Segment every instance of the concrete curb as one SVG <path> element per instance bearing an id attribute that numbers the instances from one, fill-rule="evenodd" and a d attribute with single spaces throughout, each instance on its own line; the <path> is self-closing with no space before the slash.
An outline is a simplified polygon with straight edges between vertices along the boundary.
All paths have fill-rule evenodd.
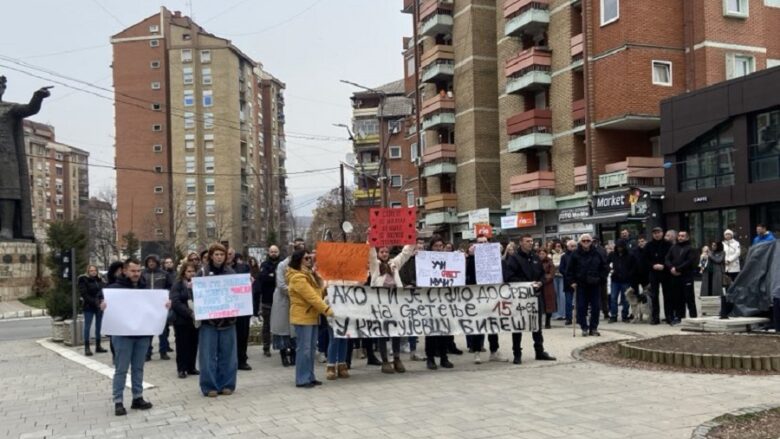
<path id="1" fill-rule="evenodd" d="M 691 439 L 706 439 L 710 431 L 726 423 L 726 421 L 716 421 L 715 419 L 706 422 L 695 428 L 691 435 Z M 758 413 L 778 408 L 780 405 L 772 404 L 762 405 L 744 408 L 718 416 L 719 417 L 726 415 L 738 416 Z"/>
<path id="2" fill-rule="evenodd" d="M 0 320 L 7 319 L 29 318 L 32 317 L 41 317 L 49 314 L 43 309 L 27 309 L 29 310 L 13 311 L 4 313 L 0 313 Z"/>
<path id="3" fill-rule="evenodd" d="M 41 339 L 36 341 L 41 346 L 65 358 L 100 374 L 110 379 L 113 379 L 115 369 L 96 360 L 91 359 L 73 351 L 73 350 L 52 342 L 48 339 Z M 155 388 L 156 386 L 150 383 L 143 381 L 143 390 Z M 130 374 L 128 374 L 125 386 L 129 389 L 131 388 Z"/>

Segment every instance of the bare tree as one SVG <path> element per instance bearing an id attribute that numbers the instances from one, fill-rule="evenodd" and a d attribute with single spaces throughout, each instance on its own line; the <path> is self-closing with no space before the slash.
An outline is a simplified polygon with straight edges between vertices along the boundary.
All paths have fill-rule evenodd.
<path id="1" fill-rule="evenodd" d="M 116 194 L 114 189 L 110 187 L 103 187 L 96 197 L 91 198 L 89 202 L 89 210 L 87 214 L 89 247 L 90 258 L 92 263 L 107 270 L 110 264 L 120 256 L 117 233 L 117 223 Z"/>
<path id="2" fill-rule="evenodd" d="M 339 188 L 334 188 L 319 198 L 317 204 L 307 238 L 307 243 L 310 245 L 322 240 L 342 241 L 344 233 L 341 228 L 341 196 Z M 368 228 L 368 224 L 355 224 L 354 217 L 354 201 L 351 190 L 347 189 L 345 194 L 346 202 L 345 210 L 346 212 L 346 221 L 353 222 L 353 232 L 347 236 L 347 241 L 354 242 L 365 242 Z"/>

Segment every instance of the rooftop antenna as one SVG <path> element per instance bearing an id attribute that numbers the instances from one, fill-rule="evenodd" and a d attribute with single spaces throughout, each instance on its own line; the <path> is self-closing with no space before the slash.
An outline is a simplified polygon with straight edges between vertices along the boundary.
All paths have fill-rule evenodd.
<path id="1" fill-rule="evenodd" d="M 190 19 L 193 20 L 194 20 L 194 18 L 192 0 L 186 0 L 185 3 L 186 6 L 189 12 Z"/>

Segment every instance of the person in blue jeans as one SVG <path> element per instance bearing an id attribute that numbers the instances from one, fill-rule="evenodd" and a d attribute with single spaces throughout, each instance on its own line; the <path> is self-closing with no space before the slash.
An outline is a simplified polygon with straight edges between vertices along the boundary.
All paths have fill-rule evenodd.
<path id="1" fill-rule="evenodd" d="M 631 285 L 636 272 L 636 260 L 628 251 L 628 246 L 626 241 L 621 239 L 616 242 L 614 251 L 609 255 L 608 260 L 612 272 L 611 277 L 610 308 L 610 316 L 609 323 L 614 323 L 617 321 L 618 309 L 618 296 L 620 299 L 622 322 L 629 322 L 629 305 L 627 302 L 625 293 Z"/>
<path id="2" fill-rule="evenodd" d="M 326 374 L 326 379 L 330 380 L 334 380 L 338 378 L 349 378 L 350 376 L 348 371 L 347 360 L 348 347 L 350 339 L 346 338 L 336 338 L 332 327 L 328 325 L 328 334 L 330 338 L 328 346 Z"/>
<path id="3" fill-rule="evenodd" d="M 572 255 L 577 249 L 577 242 L 573 240 L 568 240 L 566 243 L 566 252 L 562 255 L 559 270 L 563 285 L 565 295 L 564 299 L 565 309 L 564 313 L 565 321 L 565 325 L 571 325 L 573 317 L 574 295 L 574 289 L 565 280 L 565 274 L 567 270 L 567 267 L 571 260 Z"/>
<path id="4" fill-rule="evenodd" d="M 150 341 L 150 336 L 128 336 L 112 335 L 112 343 L 115 353 L 114 361 L 115 367 L 112 390 L 116 416 L 122 416 L 128 414 L 123 404 L 123 395 L 128 369 L 131 371 L 132 409 L 146 410 L 152 408 L 152 403 L 143 399 L 143 378 L 145 358 Z M 122 275 L 112 284 L 108 285 L 105 289 L 146 289 L 141 276 L 141 269 L 140 262 L 132 257 L 124 262 Z M 102 312 L 111 305 L 104 300 L 100 306 Z M 166 304 L 166 308 L 170 309 L 170 300 Z"/>
<path id="5" fill-rule="evenodd" d="M 200 369 L 199 382 L 202 394 L 209 397 L 217 397 L 217 395 L 230 395 L 236 390 L 238 365 L 237 350 L 236 318 L 221 318 L 215 319 L 203 320 L 199 330 L 199 349 L 198 354 Z M 219 243 L 209 246 L 208 261 L 199 271 L 198 276 L 215 276 L 236 274 L 226 263 L 227 249 Z"/>
<path id="6" fill-rule="evenodd" d="M 90 333 L 93 320 L 95 321 L 95 353 L 105 353 L 107 351 L 101 347 L 101 339 L 102 313 L 100 306 L 103 300 L 103 291 L 104 283 L 98 272 L 97 267 L 93 265 L 89 265 L 86 274 L 78 277 L 78 287 L 82 301 L 82 305 L 84 317 L 83 340 L 84 340 L 85 356 L 92 356 L 93 354 L 90 348 Z"/>
<path id="7" fill-rule="evenodd" d="M 333 311 L 323 299 L 325 293 L 324 282 L 313 270 L 313 257 L 305 248 L 293 252 L 285 276 L 287 282 L 290 301 L 290 322 L 293 326 L 297 335 L 296 358 L 295 362 L 296 370 L 295 374 L 296 388 L 310 388 L 323 383 L 315 379 L 314 366 L 317 346 L 319 319 L 320 315 L 333 316 Z"/>

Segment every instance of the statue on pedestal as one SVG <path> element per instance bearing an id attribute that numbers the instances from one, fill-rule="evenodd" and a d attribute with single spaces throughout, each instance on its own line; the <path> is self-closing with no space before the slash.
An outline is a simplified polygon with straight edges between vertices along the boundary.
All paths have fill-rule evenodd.
<path id="1" fill-rule="evenodd" d="M 6 88 L 7 80 L 5 76 L 0 76 L 0 241 L 17 239 L 30 240 L 34 239 L 32 223 L 32 214 L 30 187 L 30 180 L 24 142 L 23 119 L 38 113 L 41 107 L 43 99 L 50 96 L 50 87 L 44 87 L 36 91 L 28 104 L 20 104 L 3 102 L 2 98 Z"/>

